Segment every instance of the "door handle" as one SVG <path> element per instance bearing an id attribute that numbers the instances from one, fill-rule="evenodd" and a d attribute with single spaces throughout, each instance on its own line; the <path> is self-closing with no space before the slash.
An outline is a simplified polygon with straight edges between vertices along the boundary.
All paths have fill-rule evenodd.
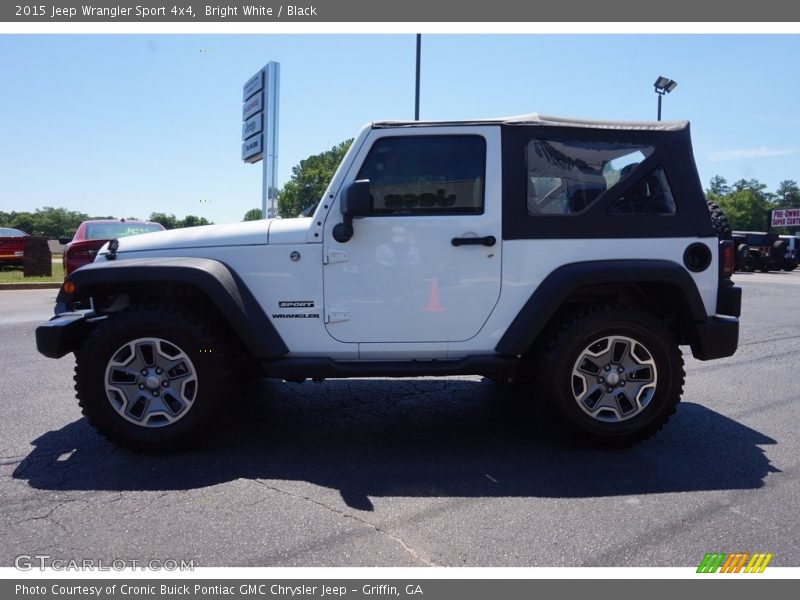
<path id="1" fill-rule="evenodd" d="M 494 246 L 496 242 L 496 237 L 489 235 L 491 236 L 479 237 L 460 237 L 452 238 L 451 244 L 456 247 L 464 245 L 481 245 L 489 247 Z"/>

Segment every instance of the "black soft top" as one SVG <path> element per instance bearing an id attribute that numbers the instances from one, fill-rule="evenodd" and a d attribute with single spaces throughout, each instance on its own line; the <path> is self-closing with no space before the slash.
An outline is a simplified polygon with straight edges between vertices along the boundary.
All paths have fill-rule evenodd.
<path id="1" fill-rule="evenodd" d="M 544 126 L 555 127 L 631 131 L 653 131 L 672 132 L 685 130 L 689 129 L 689 122 L 685 120 L 675 121 L 622 121 L 596 120 L 553 116 L 536 113 L 489 119 L 461 120 L 417 121 L 376 121 L 371 125 L 375 128 L 426 127 L 443 126 L 496 125 Z"/>
<path id="2" fill-rule="evenodd" d="M 522 115 L 491 119 L 436 121 L 380 121 L 372 123 L 372 128 L 385 129 L 495 125 L 502 129 L 503 207 L 503 236 L 504 240 L 523 239 L 659 238 L 672 237 L 711 237 L 715 235 L 694 160 L 689 121 L 614 121 L 568 118 L 531 113 Z M 575 214 L 536 216 L 526 212 L 527 183 L 526 156 L 528 143 L 537 138 L 557 141 L 644 143 L 654 148 L 653 154 L 637 165 L 629 177 L 605 191 L 587 209 Z M 612 215 L 608 208 L 623 194 L 659 167 L 663 169 L 677 206 L 675 214 Z"/>

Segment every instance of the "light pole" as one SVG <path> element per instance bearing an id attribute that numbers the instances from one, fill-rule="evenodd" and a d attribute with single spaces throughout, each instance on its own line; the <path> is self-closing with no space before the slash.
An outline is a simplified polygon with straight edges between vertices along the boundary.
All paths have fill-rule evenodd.
<path id="1" fill-rule="evenodd" d="M 655 91 L 658 96 L 658 103 L 657 120 L 661 121 L 661 114 L 662 96 L 667 93 L 669 93 L 677 87 L 677 82 L 668 78 L 660 75 L 654 84 Z"/>
<path id="2" fill-rule="evenodd" d="M 415 104 L 415 120 L 419 121 L 420 95 L 420 78 L 421 56 L 421 34 L 416 34 L 416 81 Z"/>

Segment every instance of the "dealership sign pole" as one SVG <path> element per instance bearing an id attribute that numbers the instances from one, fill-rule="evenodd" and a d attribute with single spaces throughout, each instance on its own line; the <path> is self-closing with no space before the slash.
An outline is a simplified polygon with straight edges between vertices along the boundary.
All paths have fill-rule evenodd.
<path id="1" fill-rule="evenodd" d="M 273 218 L 277 214 L 275 204 L 277 193 L 276 187 L 278 135 L 278 108 L 280 64 L 271 61 L 243 85 L 242 142 L 242 160 L 249 163 L 263 162 L 262 207 L 262 216 Z"/>

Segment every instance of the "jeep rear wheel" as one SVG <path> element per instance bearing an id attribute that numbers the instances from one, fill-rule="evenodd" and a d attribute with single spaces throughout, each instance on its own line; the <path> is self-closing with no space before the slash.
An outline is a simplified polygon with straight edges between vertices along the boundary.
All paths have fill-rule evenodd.
<path id="1" fill-rule="evenodd" d="M 639 415 L 646 409 L 653 397 L 658 384 L 658 369 L 650 351 L 639 341 L 626 335 L 611 335 L 601 337 L 591 342 L 579 355 L 573 366 L 571 376 L 571 389 L 574 401 L 589 416 L 596 420 L 611 423 L 621 422 Z"/>
<path id="2" fill-rule="evenodd" d="M 585 312 L 562 323 L 561 327 L 553 331 L 539 358 L 541 368 L 538 387 L 552 405 L 570 432 L 594 445 L 621 447 L 630 445 L 645 439 L 662 427 L 674 412 L 681 396 L 684 379 L 683 360 L 673 336 L 663 322 L 648 313 L 633 307 L 603 307 Z"/>
<path id="3" fill-rule="evenodd" d="M 84 414 L 94 428 L 114 442 L 136 451 L 164 451 L 183 445 L 198 437 L 210 423 L 216 408 L 226 391 L 226 382 L 232 378 L 224 348 L 217 337 L 196 316 L 170 308 L 134 309 L 112 315 L 101 321 L 76 354 L 75 389 Z"/>

